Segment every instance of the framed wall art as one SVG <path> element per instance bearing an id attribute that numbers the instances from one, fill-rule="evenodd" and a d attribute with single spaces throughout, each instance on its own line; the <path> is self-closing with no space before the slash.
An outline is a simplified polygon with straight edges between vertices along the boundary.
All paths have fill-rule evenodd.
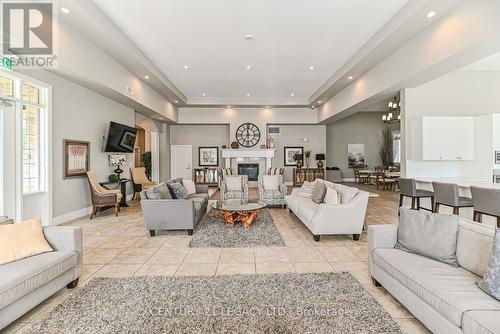
<path id="1" fill-rule="evenodd" d="M 304 151 L 304 147 L 284 147 L 284 166 L 296 166 L 297 164 L 294 158 L 295 155 L 298 154 L 303 155 Z"/>
<path id="2" fill-rule="evenodd" d="M 202 167 L 217 167 L 218 165 L 218 147 L 214 146 L 216 147 L 199 147 L 198 150 L 199 166 Z"/>
<path id="3" fill-rule="evenodd" d="M 64 163 L 64 179 L 82 177 L 86 176 L 86 172 L 89 171 L 90 165 L 90 142 L 85 141 L 71 140 L 63 140 L 63 149 L 64 155 L 63 159 Z"/>

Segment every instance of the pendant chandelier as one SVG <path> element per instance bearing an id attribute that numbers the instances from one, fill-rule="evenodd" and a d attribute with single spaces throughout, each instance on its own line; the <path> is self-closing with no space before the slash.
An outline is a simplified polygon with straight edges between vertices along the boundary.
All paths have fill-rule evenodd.
<path id="1" fill-rule="evenodd" d="M 388 124 L 393 123 L 399 123 L 401 119 L 401 101 L 398 101 L 396 96 L 394 96 L 393 101 L 388 102 L 388 111 L 386 114 L 382 115 L 382 120 L 386 123 Z"/>

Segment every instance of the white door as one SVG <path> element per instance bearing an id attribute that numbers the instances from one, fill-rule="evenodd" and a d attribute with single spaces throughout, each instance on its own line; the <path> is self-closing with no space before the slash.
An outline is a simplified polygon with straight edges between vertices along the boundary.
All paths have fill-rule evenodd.
<path id="1" fill-rule="evenodd" d="M 459 117 L 458 120 L 458 137 L 457 160 L 474 160 L 475 156 L 475 117 Z"/>
<path id="2" fill-rule="evenodd" d="M 22 218 L 21 215 L 22 195 L 20 183 L 20 173 L 16 172 L 19 168 L 17 149 L 16 130 L 16 113 L 15 102 L 6 100 L 0 99 L 0 215 L 9 217 L 18 221 Z"/>
<path id="3" fill-rule="evenodd" d="M 442 160 L 441 151 L 441 125 L 442 117 L 423 117 L 422 123 L 423 131 L 422 135 L 423 137 L 423 160 Z"/>
<path id="4" fill-rule="evenodd" d="M 192 180 L 192 145 L 171 145 L 171 177 L 176 178 L 181 177 L 186 180 Z"/>
<path id="5" fill-rule="evenodd" d="M 458 117 L 443 117 L 441 125 L 441 154 L 443 160 L 458 160 L 458 153 L 457 149 L 459 133 L 458 132 Z"/>

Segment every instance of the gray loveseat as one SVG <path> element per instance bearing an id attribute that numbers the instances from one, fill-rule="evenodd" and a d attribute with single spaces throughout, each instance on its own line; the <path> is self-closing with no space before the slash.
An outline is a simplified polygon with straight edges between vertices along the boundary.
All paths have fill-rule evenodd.
<path id="1" fill-rule="evenodd" d="M 196 185 L 196 193 L 191 195 L 186 199 L 173 199 L 169 196 L 153 196 L 156 198 L 152 198 L 151 194 L 160 194 L 165 191 L 161 189 L 166 187 L 166 183 L 162 183 L 154 187 L 141 191 L 141 204 L 146 228 L 150 231 L 150 236 L 155 236 L 155 230 L 187 230 L 189 235 L 192 235 L 194 228 L 205 212 L 207 208 L 209 195 L 208 194 L 208 186 L 204 185 Z"/>
<path id="2" fill-rule="evenodd" d="M 0 330 L 64 287 L 75 288 L 82 273 L 82 232 L 81 227 L 65 226 L 44 227 L 44 236 L 55 251 L 40 254 L 9 263 L 0 265 Z"/>
<path id="3" fill-rule="evenodd" d="M 478 223 L 460 219 L 457 240 L 457 256 L 460 267 L 456 267 L 422 256 L 405 252 L 394 248 L 397 241 L 398 225 L 369 225 L 368 230 L 368 263 L 370 273 L 374 280 L 375 285 L 381 285 L 400 302 L 432 332 L 445 334 L 460 333 L 489 334 L 500 333 L 500 302 L 482 291 L 477 284 L 486 271 L 493 246 L 495 228 Z"/>

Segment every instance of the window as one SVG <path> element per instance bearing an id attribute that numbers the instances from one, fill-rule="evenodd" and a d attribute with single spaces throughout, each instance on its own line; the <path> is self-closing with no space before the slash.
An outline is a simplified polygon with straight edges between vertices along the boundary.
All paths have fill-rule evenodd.
<path id="1" fill-rule="evenodd" d="M 0 77 L 0 96 L 3 97 L 13 97 L 14 88 L 14 84 L 12 79 L 9 79 L 4 77 Z"/>
<path id="2" fill-rule="evenodd" d="M 27 84 L 22 84 L 22 101 L 21 124 L 21 143 L 23 190 L 24 194 L 42 191 L 44 190 L 43 174 L 44 152 L 43 138 L 44 116 L 40 98 L 41 92 L 40 88 Z"/>
<path id="3" fill-rule="evenodd" d="M 393 132 L 393 162 L 399 164 L 401 161 L 401 137 L 400 132 Z"/>

